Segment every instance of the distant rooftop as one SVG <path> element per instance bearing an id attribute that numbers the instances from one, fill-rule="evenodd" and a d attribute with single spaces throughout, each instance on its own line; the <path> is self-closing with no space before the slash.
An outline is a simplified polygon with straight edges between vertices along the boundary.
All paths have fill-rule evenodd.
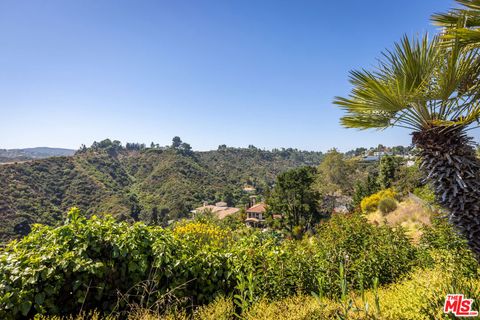
<path id="1" fill-rule="evenodd" d="M 378 156 L 366 156 L 362 158 L 362 161 L 366 161 L 370 162 L 375 161 L 379 161 L 380 157 Z"/>
<path id="2" fill-rule="evenodd" d="M 264 213 L 266 210 L 266 204 L 264 203 L 258 203 L 258 204 L 251 206 L 253 207 L 248 208 L 246 212 L 249 213 Z"/>
<path id="3" fill-rule="evenodd" d="M 191 211 L 194 213 L 198 213 L 206 211 L 210 211 L 216 215 L 219 219 L 222 219 L 229 215 L 236 213 L 241 210 L 238 208 L 232 207 L 228 207 L 226 203 L 224 202 L 219 202 L 214 205 L 206 205 L 199 207 L 194 210 Z"/>

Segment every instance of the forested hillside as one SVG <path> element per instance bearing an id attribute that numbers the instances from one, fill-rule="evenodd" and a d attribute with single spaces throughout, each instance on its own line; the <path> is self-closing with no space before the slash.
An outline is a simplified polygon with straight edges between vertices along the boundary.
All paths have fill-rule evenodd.
<path id="1" fill-rule="evenodd" d="M 253 147 L 239 149 L 220 146 L 217 151 L 193 152 L 187 143 L 175 143 L 168 147 L 161 147 L 152 144 L 151 149 L 139 144 L 128 144 L 124 147 L 117 141 L 112 142 L 107 139 L 88 148 L 82 148 L 73 157 L 57 157 L 0 166 L 0 236 L 3 240 L 27 233 L 33 223 L 56 224 L 70 207 L 76 206 L 88 213 L 97 212 L 110 212 L 120 219 L 143 220 L 149 222 L 153 212 L 162 221 L 179 218 L 186 215 L 191 209 L 205 201 L 226 201 L 231 205 L 242 205 L 248 202 L 248 194 L 242 190 L 244 185 L 253 185 L 260 192 L 272 184 L 277 174 L 290 168 L 306 165 L 316 165 L 322 160 L 322 153 L 301 151 L 290 149 L 266 151 Z"/>

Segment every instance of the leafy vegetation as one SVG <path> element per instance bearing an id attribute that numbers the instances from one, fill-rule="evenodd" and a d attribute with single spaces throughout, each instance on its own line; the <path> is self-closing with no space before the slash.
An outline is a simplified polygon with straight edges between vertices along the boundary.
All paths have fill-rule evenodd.
<path id="1" fill-rule="evenodd" d="M 275 186 L 267 200 L 269 215 L 271 217 L 275 214 L 281 214 L 282 218 L 276 223 L 276 228 L 279 225 L 286 230 L 289 234 L 300 238 L 306 230 L 312 230 L 314 225 L 318 223 L 321 217 L 319 210 L 319 205 L 320 196 L 318 192 L 314 190 L 313 186 L 315 179 L 316 170 L 312 167 L 301 167 L 296 169 L 292 169 L 281 174 L 277 178 Z M 275 223 L 274 219 L 270 222 Z"/>
<path id="2" fill-rule="evenodd" d="M 396 209 L 397 209 L 397 204 L 394 198 L 390 197 L 385 197 L 380 200 L 378 204 L 378 209 L 384 214 L 390 213 Z"/>
<path id="3" fill-rule="evenodd" d="M 183 306 L 208 303 L 220 295 L 236 294 L 246 300 L 245 307 L 261 298 L 276 299 L 300 293 L 307 294 L 321 290 L 325 296 L 333 298 L 340 296 L 342 290 L 337 281 L 340 275 L 339 266 L 343 265 L 347 275 L 346 284 L 349 289 L 369 288 L 373 286 L 373 278 L 384 284 L 396 281 L 420 264 L 420 249 L 413 246 L 402 232 L 388 227 L 375 227 L 358 215 L 333 217 L 319 228 L 316 236 L 300 240 L 283 240 L 272 233 L 263 233 L 243 228 L 236 231 L 222 229 L 214 225 L 196 222 L 180 224 L 170 229 L 148 226 L 142 223 L 117 222 L 111 217 L 97 217 L 85 218 L 78 209 L 71 209 L 65 225 L 56 228 L 36 225 L 31 234 L 21 240 L 10 243 L 0 255 L 0 317 L 5 318 L 37 314 L 65 314 L 94 309 L 119 311 L 134 303 L 150 307 L 155 306 L 160 301 L 176 301 Z"/>
<path id="4" fill-rule="evenodd" d="M 396 194 L 394 190 L 390 189 L 386 189 L 378 192 L 365 198 L 361 201 L 361 208 L 363 212 L 369 212 L 377 210 L 381 201 L 386 198 L 391 198 L 391 199 L 395 198 Z"/>
<path id="5" fill-rule="evenodd" d="M 480 200 L 480 161 L 476 156 L 472 138 L 467 135 L 467 130 L 479 122 L 480 110 L 478 99 L 480 70 L 478 46 L 480 42 L 478 17 L 480 7 L 477 0 L 458 0 L 464 7 L 445 14 L 438 14 L 433 17 L 434 21 L 445 27 L 445 32 L 430 39 L 427 35 L 411 38 L 404 36 L 399 43 L 395 44 L 394 49 L 385 52 L 377 67 L 372 72 L 364 69 L 351 72 L 350 81 L 353 87 L 348 97 L 336 97 L 334 103 L 344 109 L 347 114 L 340 120 L 345 127 L 365 129 L 374 128 L 382 129 L 395 126 L 413 130 L 412 141 L 419 150 L 423 172 L 433 186 L 437 202 L 447 210 L 450 220 L 468 239 L 470 247 L 475 251 L 480 262 L 480 208 L 477 204 Z"/>
<path id="6" fill-rule="evenodd" d="M 218 151 L 202 152 L 192 152 L 184 142 L 175 141 L 171 146 L 162 148 L 154 144 L 152 148 L 146 148 L 143 144 L 128 143 L 124 148 L 120 142 L 107 140 L 93 143 L 91 148 L 81 148 L 74 157 L 59 157 L 0 166 L 0 241 L 27 234 L 34 223 L 41 223 L 55 225 L 61 221 L 61 216 L 71 207 L 76 206 L 89 214 L 107 212 L 122 220 L 142 220 L 149 223 L 166 224 L 168 220 L 176 219 L 187 216 L 190 210 L 204 202 L 226 201 L 239 206 L 243 206 L 249 203 L 249 193 L 242 190 L 245 185 L 254 186 L 259 194 L 265 192 L 279 173 L 288 169 L 305 165 L 318 165 L 323 157 L 322 153 L 306 152 L 290 149 L 265 151 L 252 147 L 244 149 L 221 147 Z"/>
<path id="7" fill-rule="evenodd" d="M 445 294 L 459 292 L 474 300 L 473 310 L 478 310 L 480 297 L 479 242 L 479 162 L 470 139 L 465 132 L 480 115 L 478 100 L 478 2 L 461 0 L 465 8 L 434 16 L 436 22 L 448 28 L 444 34 L 431 40 L 405 38 L 386 54 L 376 71 L 352 71 L 353 90 L 348 98 L 337 98 L 335 102 L 348 112 L 341 122 L 347 127 L 378 128 L 401 126 L 414 130 L 413 141 L 419 149 L 420 164 L 406 165 L 405 148 L 395 147 L 376 164 L 363 161 L 362 156 L 372 153 L 374 149 L 358 148 L 344 155 L 334 149 L 325 155 L 288 149 L 263 151 L 251 146 L 246 149 L 229 148 L 223 145 L 213 152 L 195 152 L 177 136 L 170 146 L 162 147 L 152 142 L 149 148 L 144 144 L 105 140 L 80 149 L 74 157 L 58 158 L 0 167 L 0 210 L 4 227 L 0 236 L 5 239 L 17 234 L 26 236 L 10 242 L 0 252 L 0 317 L 6 319 L 28 318 L 51 319 L 78 315 L 78 319 L 273 319 L 432 319 L 451 318 L 442 312 Z M 203 212 L 191 220 L 183 219 L 194 205 L 207 201 L 223 200 L 229 204 L 243 205 L 248 203 L 250 193 L 242 190 L 247 184 L 267 198 L 269 229 L 248 228 L 242 224 L 244 210 L 220 221 L 210 212 Z M 352 201 L 357 209 L 345 214 L 335 213 L 341 197 Z M 427 174 L 430 184 L 420 182 L 420 170 Z M 446 210 L 454 227 L 439 216 Z M 72 209 L 64 219 L 61 212 L 74 205 Z M 375 151 L 384 152 L 387 148 L 379 145 Z M 438 204 L 446 208 L 437 212 Z M 47 226 L 33 223 L 43 221 Z"/>

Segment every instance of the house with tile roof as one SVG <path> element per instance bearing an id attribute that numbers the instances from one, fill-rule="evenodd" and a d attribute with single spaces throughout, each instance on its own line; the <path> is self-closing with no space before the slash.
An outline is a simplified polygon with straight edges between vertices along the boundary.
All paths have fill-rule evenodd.
<path id="1" fill-rule="evenodd" d="M 191 211 L 194 216 L 198 213 L 205 212 L 211 212 L 215 215 L 220 219 L 224 219 L 226 217 L 235 213 L 239 212 L 241 210 L 238 208 L 232 207 L 228 207 L 227 203 L 223 202 L 218 202 L 214 204 L 216 205 L 209 205 L 206 203 L 202 206 L 195 209 Z"/>

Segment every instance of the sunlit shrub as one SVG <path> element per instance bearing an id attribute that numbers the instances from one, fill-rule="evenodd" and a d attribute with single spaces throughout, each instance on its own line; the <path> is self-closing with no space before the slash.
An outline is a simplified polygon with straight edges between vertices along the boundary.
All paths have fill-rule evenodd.
<path id="1" fill-rule="evenodd" d="M 435 200 L 435 195 L 430 185 L 427 184 L 425 185 L 414 189 L 413 193 L 420 198 L 429 204 L 434 204 Z"/>
<path id="2" fill-rule="evenodd" d="M 462 235 L 455 231 L 453 226 L 445 219 L 437 216 L 432 218 L 432 225 L 423 227 L 423 234 L 420 240 L 420 246 L 425 249 L 428 256 L 421 261 L 428 266 L 442 266 L 444 270 L 451 272 L 462 274 L 466 276 L 477 276 L 480 274 L 479 265 L 468 245 L 466 240 Z"/>
<path id="3" fill-rule="evenodd" d="M 114 309 L 120 312 L 134 305 L 149 309 L 156 308 L 161 311 L 166 305 L 177 303 L 179 307 L 204 305 L 216 300 L 226 314 L 231 310 L 228 303 L 223 303 L 216 297 L 233 295 L 237 307 L 240 297 L 246 309 L 259 301 L 287 298 L 296 295 L 322 291 L 325 297 L 335 299 L 341 295 L 341 278 L 340 265 L 342 265 L 348 290 L 370 289 L 375 278 L 381 284 L 393 283 L 408 274 L 419 262 L 419 258 L 430 257 L 433 266 L 432 250 L 445 250 L 435 247 L 434 240 L 426 240 L 421 250 L 413 246 L 400 228 L 378 227 L 371 225 L 360 215 L 334 215 L 327 221 L 318 226 L 316 235 L 298 240 L 285 240 L 274 232 L 263 232 L 256 230 L 225 231 L 210 223 L 184 222 L 171 229 L 119 222 L 110 217 L 85 219 L 78 210 L 73 209 L 66 224 L 58 228 L 35 226 L 31 234 L 19 241 L 12 243 L 0 253 L 0 319 L 31 317 L 34 313 L 63 314 L 95 309 L 107 313 Z"/>
<path id="4" fill-rule="evenodd" d="M 69 214 L 69 222 L 63 226 L 56 228 L 36 225 L 31 233 L 19 242 L 12 242 L 0 254 L 0 318 L 5 319 L 41 313 L 57 314 L 78 311 L 82 304 L 85 309 L 100 308 L 112 308 L 117 301 L 116 291 L 125 292 L 141 281 L 148 278 L 148 274 L 151 269 L 152 243 L 166 235 L 163 230 L 154 231 L 142 224 L 130 225 L 124 222 L 118 223 L 112 217 L 100 218 L 93 216 L 88 220 L 81 215 L 78 209 L 72 209 Z"/>
<path id="5" fill-rule="evenodd" d="M 334 215 L 328 223 L 322 224 L 318 231 L 317 239 L 318 245 L 317 255 L 321 255 L 322 267 L 319 269 L 323 271 L 325 291 L 338 295 L 340 290 L 338 283 L 339 265 L 343 264 L 348 275 L 347 280 L 350 288 L 357 289 L 361 286 L 368 288 L 373 286 L 373 280 L 377 278 L 380 284 L 392 283 L 411 271 L 418 263 L 418 250 L 410 241 L 401 228 L 394 229 L 387 226 L 377 227 L 369 223 L 363 216 L 353 214 L 345 216 Z"/>
<path id="6" fill-rule="evenodd" d="M 396 196 L 396 192 L 391 189 L 386 189 L 378 192 L 365 198 L 362 200 L 360 205 L 363 212 L 370 212 L 374 211 L 378 209 L 379 202 L 384 198 L 395 198 Z"/>
<path id="7" fill-rule="evenodd" d="M 218 226 L 211 223 L 201 222 L 188 222 L 179 225 L 175 227 L 173 231 L 176 236 L 187 239 L 194 242 L 202 244 L 207 244 L 218 245 L 228 240 L 228 232 Z"/>
<path id="8" fill-rule="evenodd" d="M 235 310 L 233 301 L 229 299 L 223 297 L 219 297 L 215 299 L 216 300 L 208 305 L 199 308 L 194 312 L 193 319 L 204 320 L 227 320 L 234 319 Z"/>
<path id="9" fill-rule="evenodd" d="M 245 318 L 249 320 L 262 319 L 277 319 L 292 320 L 315 319 L 334 319 L 338 313 L 340 306 L 332 301 L 327 301 L 330 303 L 321 303 L 311 296 L 293 296 L 277 301 L 271 301 L 263 300 L 253 305 L 251 309 L 246 313 Z"/>
<path id="10" fill-rule="evenodd" d="M 397 205 L 396 200 L 390 197 L 384 197 L 386 198 L 381 199 L 378 204 L 378 209 L 384 214 L 390 213 L 391 212 L 397 209 Z"/>

